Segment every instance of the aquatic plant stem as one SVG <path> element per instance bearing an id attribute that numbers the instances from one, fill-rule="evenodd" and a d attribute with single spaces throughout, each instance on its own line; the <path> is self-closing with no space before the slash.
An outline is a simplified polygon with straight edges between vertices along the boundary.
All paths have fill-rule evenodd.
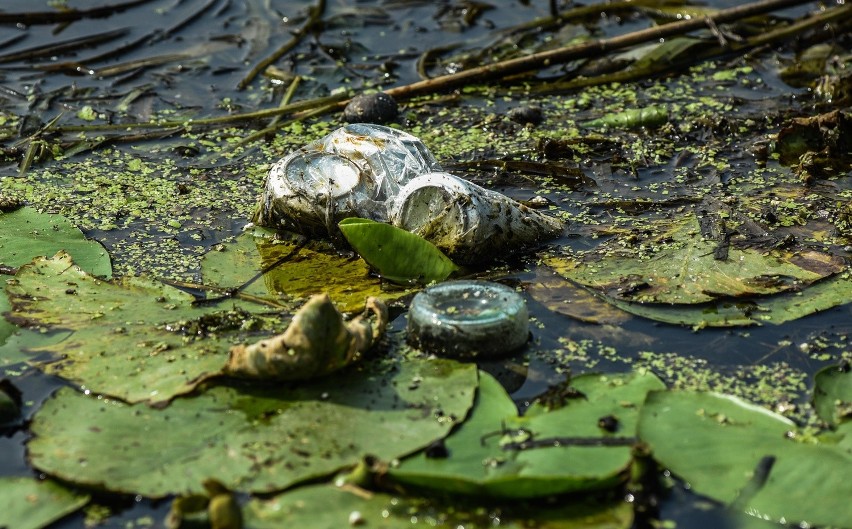
<path id="1" fill-rule="evenodd" d="M 455 88 L 470 83 L 480 83 L 528 72 L 578 59 L 603 55 L 612 51 L 655 40 L 662 39 L 708 27 L 708 23 L 719 24 L 733 21 L 789 7 L 811 3 L 807 0 L 763 0 L 722 10 L 707 17 L 674 22 L 607 39 L 601 39 L 498 62 L 386 90 L 387 94 L 399 99 Z"/>

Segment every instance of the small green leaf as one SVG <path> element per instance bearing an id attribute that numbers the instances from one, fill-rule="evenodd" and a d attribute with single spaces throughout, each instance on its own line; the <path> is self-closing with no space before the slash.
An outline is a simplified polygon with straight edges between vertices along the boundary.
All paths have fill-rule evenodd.
<path id="1" fill-rule="evenodd" d="M 403 284 L 408 284 L 414 282 L 424 284 L 436 281 L 442 281 L 459 268 L 433 244 L 414 234 L 391 225 L 358 218 L 347 218 L 338 224 L 345 238 L 365 261 L 383 277 L 391 281 Z"/>
<path id="2" fill-rule="evenodd" d="M 819 371 L 815 376 L 815 386 L 813 399 L 814 407 L 820 418 L 833 425 L 837 426 L 844 422 L 852 422 L 852 371 L 846 366 L 829 366 Z"/>
<path id="3" fill-rule="evenodd" d="M 73 492 L 55 482 L 48 480 L 42 480 L 26 477 L 5 477 L 0 477 L 0 527 L 7 527 L 11 529 L 39 529 L 47 526 L 67 515 L 79 509 L 88 503 L 89 496 Z"/>

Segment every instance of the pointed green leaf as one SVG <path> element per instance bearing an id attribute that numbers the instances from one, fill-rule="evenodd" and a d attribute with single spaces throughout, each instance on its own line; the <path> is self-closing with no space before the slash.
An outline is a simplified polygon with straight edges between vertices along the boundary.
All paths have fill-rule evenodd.
<path id="1" fill-rule="evenodd" d="M 404 284 L 417 283 L 424 284 L 445 279 L 459 268 L 433 244 L 414 234 L 391 225 L 358 218 L 347 218 L 338 224 L 345 238 L 365 261 L 383 277 L 394 282 Z"/>

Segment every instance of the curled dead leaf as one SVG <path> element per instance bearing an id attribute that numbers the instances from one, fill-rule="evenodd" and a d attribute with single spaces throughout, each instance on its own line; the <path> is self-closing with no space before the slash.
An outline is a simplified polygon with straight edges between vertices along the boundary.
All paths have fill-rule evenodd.
<path id="1" fill-rule="evenodd" d="M 342 316 L 333 304 L 328 294 L 319 294 L 312 297 L 295 315 L 292 322 L 283 334 L 248 345 L 239 345 L 231 348 L 229 361 L 223 371 L 227 375 L 244 378 L 259 378 L 283 380 L 303 380 L 328 374 L 355 362 L 384 334 L 388 319 L 387 307 L 380 299 L 372 297 L 367 299 L 364 313 L 345 323 Z"/>

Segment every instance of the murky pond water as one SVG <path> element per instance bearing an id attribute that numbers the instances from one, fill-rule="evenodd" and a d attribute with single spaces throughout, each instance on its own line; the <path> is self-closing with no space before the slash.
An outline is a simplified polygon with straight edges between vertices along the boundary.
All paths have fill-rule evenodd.
<path id="1" fill-rule="evenodd" d="M 549 16 L 548 1 L 432 2 L 413 0 L 331 1 L 317 14 L 315 1 L 145 0 L 79 17 L 105 4 L 92 0 L 66 3 L 80 13 L 17 0 L 6 0 L 0 8 L 0 118 L 4 127 L 0 190 L 43 210 L 65 215 L 109 250 L 117 274 L 149 273 L 164 278 L 198 282 L 201 254 L 241 233 L 250 216 L 268 163 L 341 124 L 339 108 L 317 115 L 282 116 L 278 128 L 243 144 L 241 138 L 270 124 L 271 115 L 185 128 L 182 121 L 243 114 L 284 104 L 373 87 L 402 86 L 490 61 L 545 50 L 590 38 L 607 38 L 648 27 L 649 14 L 628 9 L 534 31 L 521 26 Z M 660 243 L 659 232 L 675 218 L 708 211 L 743 214 L 773 227 L 773 245 L 791 236 L 805 247 L 828 246 L 837 259 L 852 259 L 852 243 L 832 215 L 852 199 L 852 172 L 836 174 L 805 189 L 795 171 L 760 153 L 790 118 L 834 108 L 807 88 L 790 86 L 779 75 L 795 56 L 791 49 L 768 47 L 745 56 L 733 53 L 651 79 L 569 90 L 537 90 L 543 85 L 571 81 L 581 61 L 544 68 L 536 81 L 519 76 L 510 81 L 405 99 L 395 125 L 422 138 L 444 167 L 519 200 L 545 196 L 552 211 L 569 221 L 565 235 L 535 252 L 507 258 L 480 273 L 522 290 L 533 318 L 533 340 L 522 354 L 480 365 L 503 383 L 522 410 L 550 386 L 585 371 L 626 372 L 638 366 L 653 370 L 670 386 L 731 392 L 803 422 L 814 421 L 808 400 L 814 372 L 852 356 L 852 301 L 781 324 L 705 328 L 701 325 L 672 325 L 624 312 L 616 316 L 584 297 L 575 276 L 559 269 L 560 259 L 603 248 L 629 233 L 625 246 Z M 660 505 L 659 520 L 674 520 L 679 527 L 723 527 L 724 510 L 676 485 Z M 577 125 L 606 113 L 667 104 L 666 124 L 637 130 L 586 130 Z M 0 362 L 0 367 L 23 392 L 27 418 L 64 382 L 18 363 Z M 103 527 L 160 526 L 169 502 L 106 497 L 117 506 Z M 25 427 L 0 437 L 0 476 L 33 475 L 25 454 Z M 746 24 L 704 36 L 709 40 L 744 38 L 767 29 Z M 249 80 L 248 71 L 292 38 L 293 44 L 271 68 Z M 844 32 L 828 39 L 848 69 L 849 19 Z M 27 148 L 27 136 L 69 153 L 65 158 Z M 542 116 L 526 124 L 508 118 L 512 110 L 538 108 Z M 701 305 L 709 312 L 728 309 L 738 302 L 732 294 Z M 390 335 L 399 340 L 406 326 L 404 313 L 392 323 Z M 799 17 L 815 8 L 809 4 L 781 12 L 786 17 Z M 83 527 L 84 514 L 76 514 L 58 526 Z M 128 123 L 163 121 L 160 127 L 134 129 Z M 741 3 L 721 0 L 710 7 L 728 8 Z M 599 62 L 587 66 L 601 73 L 612 66 Z M 643 57 L 637 52 L 617 58 L 626 61 Z M 28 157 L 33 162 L 27 171 L 18 170 Z"/>

